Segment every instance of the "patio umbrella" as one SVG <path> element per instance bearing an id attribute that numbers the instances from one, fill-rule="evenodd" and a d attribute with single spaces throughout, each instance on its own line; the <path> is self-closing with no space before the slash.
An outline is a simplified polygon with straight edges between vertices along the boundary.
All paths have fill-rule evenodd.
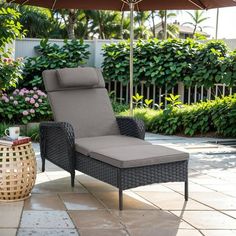
<path id="1" fill-rule="evenodd" d="M 126 11 L 130 11 L 130 112 L 133 116 L 133 103 L 132 99 L 133 95 L 133 46 L 134 32 L 133 28 L 134 22 L 134 11 L 163 10 L 192 10 L 217 8 L 233 6 L 236 6 L 236 0 L 177 0 L 179 1 L 173 0 L 63 0 L 25 0 L 7 0 L 7 2 L 12 3 L 31 5 L 49 8 L 54 9 L 70 9 L 93 10 L 109 10 Z"/>

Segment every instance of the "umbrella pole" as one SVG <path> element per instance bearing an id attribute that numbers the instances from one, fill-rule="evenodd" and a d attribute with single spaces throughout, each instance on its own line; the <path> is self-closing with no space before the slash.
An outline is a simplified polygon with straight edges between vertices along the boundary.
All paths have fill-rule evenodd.
<path id="1" fill-rule="evenodd" d="M 130 9 L 130 115 L 133 116 L 133 48 L 134 32 L 134 28 L 133 30 L 134 24 L 134 14 L 133 16 L 134 10 L 134 3 L 130 3 L 129 5 Z"/>
<path id="2" fill-rule="evenodd" d="M 216 26 L 215 35 L 215 39 L 218 39 L 218 32 L 219 18 L 219 8 L 217 8 L 216 21 Z"/>

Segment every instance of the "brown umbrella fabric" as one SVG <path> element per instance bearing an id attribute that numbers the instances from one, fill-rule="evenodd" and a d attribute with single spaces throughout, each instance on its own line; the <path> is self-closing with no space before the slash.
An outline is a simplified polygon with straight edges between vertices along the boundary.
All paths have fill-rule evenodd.
<path id="1" fill-rule="evenodd" d="M 92 10 L 117 10 L 121 11 L 126 10 L 130 10 L 128 3 L 132 3 L 131 2 L 135 4 L 135 10 L 143 11 L 148 10 L 176 10 L 180 9 L 185 10 L 204 9 L 219 8 L 223 7 L 236 6 L 236 0 L 7 0 L 7 2 L 37 6 L 55 9 L 61 9 L 63 8 L 68 9 L 72 9 L 77 8 L 75 9 Z"/>

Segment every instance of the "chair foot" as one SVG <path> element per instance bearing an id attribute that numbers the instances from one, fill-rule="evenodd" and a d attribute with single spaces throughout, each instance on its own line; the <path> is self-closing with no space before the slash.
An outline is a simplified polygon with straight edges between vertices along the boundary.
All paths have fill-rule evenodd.
<path id="1" fill-rule="evenodd" d="M 186 180 L 185 183 L 185 201 L 188 201 L 188 180 Z"/>
<path id="2" fill-rule="evenodd" d="M 122 189 L 119 189 L 119 210 L 122 211 L 123 209 L 123 193 Z"/>
<path id="3" fill-rule="evenodd" d="M 76 172 L 72 172 L 71 175 L 71 187 L 74 187 L 75 173 Z"/>
<path id="4" fill-rule="evenodd" d="M 42 172 L 45 172 L 45 160 L 46 159 L 42 158 Z"/>

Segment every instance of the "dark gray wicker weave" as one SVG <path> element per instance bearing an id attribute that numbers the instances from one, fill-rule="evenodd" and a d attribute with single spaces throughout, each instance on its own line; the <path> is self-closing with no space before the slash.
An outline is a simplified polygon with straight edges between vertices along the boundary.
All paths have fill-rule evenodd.
<path id="1" fill-rule="evenodd" d="M 42 171 L 45 171 L 45 159 L 46 159 L 59 166 L 71 174 L 71 185 L 74 186 L 75 170 L 77 170 L 110 184 L 118 188 L 119 188 L 119 209 L 122 210 L 123 206 L 123 202 L 122 191 L 131 188 L 154 183 L 173 182 L 185 182 L 185 200 L 188 201 L 188 161 L 182 161 L 148 166 L 127 168 L 118 168 L 104 162 L 102 162 L 74 151 L 74 134 L 72 126 L 70 124 L 63 122 L 46 122 L 40 124 L 40 143 L 42 162 Z M 121 134 L 138 138 L 144 139 L 145 131 L 144 125 L 142 121 L 128 117 L 118 117 L 117 121 Z"/>

